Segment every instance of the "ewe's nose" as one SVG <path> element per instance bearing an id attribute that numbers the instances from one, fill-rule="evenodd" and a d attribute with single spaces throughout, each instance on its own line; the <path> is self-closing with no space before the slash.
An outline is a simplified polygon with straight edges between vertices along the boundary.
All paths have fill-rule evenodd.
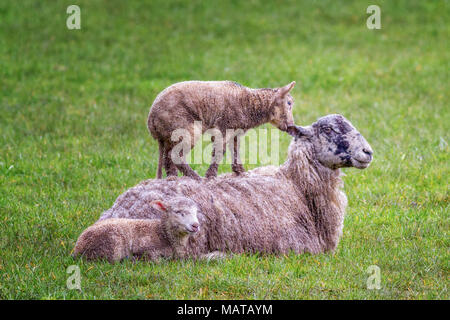
<path id="1" fill-rule="evenodd" d="M 289 126 L 284 123 L 282 123 L 277 126 L 279 130 L 286 132 L 288 127 Z"/>
<path id="2" fill-rule="evenodd" d="M 195 223 L 191 224 L 191 226 L 192 230 L 196 232 L 197 231 L 199 230 L 199 223 Z"/>

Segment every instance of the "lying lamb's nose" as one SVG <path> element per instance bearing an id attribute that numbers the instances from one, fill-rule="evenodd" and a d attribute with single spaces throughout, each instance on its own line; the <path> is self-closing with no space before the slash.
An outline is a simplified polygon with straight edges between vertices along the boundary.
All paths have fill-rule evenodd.
<path id="1" fill-rule="evenodd" d="M 365 153 L 370 156 L 372 156 L 373 152 L 372 150 L 364 148 L 363 151 Z"/>
<path id="2" fill-rule="evenodd" d="M 195 230 L 198 230 L 199 226 L 199 224 L 198 223 L 194 223 L 190 226 Z"/>

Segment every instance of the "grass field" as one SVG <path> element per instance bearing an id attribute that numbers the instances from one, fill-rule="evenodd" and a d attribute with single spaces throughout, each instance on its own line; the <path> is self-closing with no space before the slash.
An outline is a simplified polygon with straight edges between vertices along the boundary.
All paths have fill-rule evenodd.
<path id="1" fill-rule="evenodd" d="M 90 299 L 129 298 L 170 299 L 449 299 L 449 122 L 449 32 L 450 10 L 448 1 L 66 1 L 7 1 L 0 3 L 0 299 Z M 292 255 L 281 257 L 236 256 L 228 261 L 209 263 L 188 261 L 157 264 L 127 261 L 113 265 L 103 262 L 89 263 L 71 258 L 70 253 L 79 234 L 111 206 L 117 196 L 140 181 L 155 176 L 158 149 L 145 127 L 148 110 L 157 93 L 172 83 L 189 79 L 213 80 L 230 79 L 251 87 L 275 87 L 297 80 L 293 95 L 296 101 L 294 112 L 296 122 L 306 126 L 327 113 L 342 113 L 359 129 L 375 150 L 374 161 L 368 170 L 345 169 L 345 188 L 349 202 L 342 241 L 334 254 Z M 368 30 L 366 9 L 371 3 L 381 6 L 382 30 Z M 68 30 L 66 9 L 72 3 L 81 7 L 81 30 Z M 67 267 L 76 264 L 81 270 L 81 291 L 66 289 Z M 367 267 L 377 265 L 381 272 L 381 290 L 367 290 Z M 290 137 L 281 133 L 280 158 L 284 161 Z M 203 175 L 208 164 L 192 166 Z M 229 165 L 221 165 L 220 172 L 229 172 Z"/>

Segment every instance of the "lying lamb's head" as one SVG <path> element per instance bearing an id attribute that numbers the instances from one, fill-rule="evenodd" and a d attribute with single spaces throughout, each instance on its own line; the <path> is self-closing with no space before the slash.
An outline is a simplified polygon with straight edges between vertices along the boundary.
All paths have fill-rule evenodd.
<path id="1" fill-rule="evenodd" d="M 293 108 L 294 101 L 293 97 L 289 94 L 290 90 L 295 86 L 295 80 L 289 84 L 283 87 L 277 89 L 271 108 L 271 112 L 270 123 L 275 126 L 279 129 L 286 132 L 288 127 L 294 125 L 294 121 L 292 112 Z"/>
<path id="2" fill-rule="evenodd" d="M 306 127 L 295 126 L 289 127 L 288 132 L 296 138 L 296 143 L 304 143 L 305 139 L 313 144 L 317 160 L 323 165 L 329 168 L 334 169 L 344 167 L 355 167 L 361 169 L 367 168 L 372 160 L 373 151 L 368 143 L 365 139 L 347 119 L 341 115 L 335 114 L 328 115 L 318 119 L 315 123 L 310 126 Z"/>
<path id="3" fill-rule="evenodd" d="M 162 218 L 166 218 L 168 223 L 173 231 L 180 235 L 197 233 L 200 229 L 200 226 L 197 214 L 199 212 L 199 208 L 197 204 L 192 200 L 187 198 L 181 197 L 177 197 L 163 201 L 159 200 L 155 200 L 151 202 L 152 207 L 162 211 L 167 215 Z"/>

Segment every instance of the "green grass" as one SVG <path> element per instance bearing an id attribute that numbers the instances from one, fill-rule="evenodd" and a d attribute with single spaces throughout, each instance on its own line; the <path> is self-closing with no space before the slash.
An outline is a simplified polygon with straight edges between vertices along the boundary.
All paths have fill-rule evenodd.
<path id="1" fill-rule="evenodd" d="M 448 1 L 130 1 L 75 1 L 81 8 L 82 30 L 66 29 L 66 9 L 73 1 L 7 1 L 0 3 L 0 299 L 59 299 L 63 298 L 238 299 L 257 298 L 280 299 L 449 299 L 449 105 L 449 32 L 450 10 Z M 252 87 L 275 87 L 296 80 L 298 84 L 294 90 L 296 123 L 307 125 L 327 113 L 342 113 L 361 131 L 375 151 L 373 165 L 367 170 L 346 169 L 345 188 L 349 201 L 343 236 L 335 254 L 291 255 L 284 257 L 237 256 L 224 262 L 202 263 L 192 261 L 153 263 L 128 261 L 113 265 L 104 262 L 90 263 L 70 258 L 70 253 L 80 233 L 110 207 L 118 195 L 141 180 L 155 177 L 158 149 L 145 127 L 148 110 L 157 93 L 172 83 L 189 79 L 215 80 L 230 79 Z M 73 263 L 81 267 L 82 291 L 66 289 L 66 268 Z M 371 3 L 381 6 L 382 30 L 368 30 L 366 9 Z M 381 290 L 366 289 L 367 269 L 372 264 L 381 268 Z M 284 161 L 290 138 L 281 133 L 280 158 Z M 192 166 L 203 175 L 209 164 Z M 221 165 L 220 172 L 229 172 L 229 165 Z"/>

